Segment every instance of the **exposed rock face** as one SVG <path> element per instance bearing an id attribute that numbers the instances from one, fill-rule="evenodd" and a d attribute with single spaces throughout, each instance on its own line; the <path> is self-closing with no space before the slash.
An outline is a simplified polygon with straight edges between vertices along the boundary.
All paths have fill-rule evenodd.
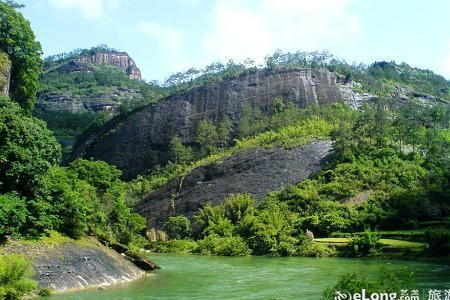
<path id="1" fill-rule="evenodd" d="M 325 70 L 309 69 L 293 69 L 284 71 L 272 71 L 260 70 L 255 73 L 194 88 L 172 96 L 156 104 L 144 108 L 125 118 L 119 118 L 105 125 L 103 129 L 91 136 L 83 143 L 77 146 L 74 152 L 74 157 L 79 156 L 91 157 L 102 160 L 115 165 L 124 171 L 124 178 L 131 178 L 146 171 L 156 165 L 165 163 L 167 159 L 167 145 L 172 137 L 179 136 L 183 142 L 188 144 L 194 142 L 195 134 L 197 125 L 200 120 L 209 120 L 218 121 L 225 117 L 229 118 L 236 128 L 242 115 L 244 108 L 248 104 L 265 112 L 269 111 L 274 98 L 281 97 L 291 102 L 298 107 L 305 107 L 312 104 L 323 104 L 342 101 L 342 96 L 339 88 L 336 83 L 336 78 L 335 74 Z"/>
<path id="2" fill-rule="evenodd" d="M 88 63 L 101 64 L 105 64 L 114 66 L 118 67 L 122 69 L 127 73 L 130 78 L 135 79 L 141 79 L 141 73 L 139 69 L 133 59 L 125 52 L 110 52 L 104 51 L 106 52 L 97 52 L 96 54 L 89 56 L 83 56 L 75 60 L 76 63 L 86 64 Z"/>
<path id="3" fill-rule="evenodd" d="M 325 160 L 330 153 L 332 145 L 330 141 L 314 141 L 309 144 L 289 150 L 281 148 L 267 149 L 255 149 L 241 152 L 220 162 L 197 168 L 182 179 L 177 179 L 152 193 L 136 205 L 135 209 L 148 219 L 150 227 L 160 228 L 169 215 L 180 214 L 191 216 L 197 212 L 207 202 L 214 204 L 220 204 L 230 193 L 249 193 L 254 195 L 258 201 L 269 192 L 280 189 L 284 186 L 295 184 L 306 179 L 315 172 L 321 169 Z"/>
<path id="4" fill-rule="evenodd" d="M 9 93 L 11 66 L 11 62 L 7 54 L 1 51 L 0 52 L 0 92 L 6 95 L 10 94 Z"/>
<path id="5" fill-rule="evenodd" d="M 360 93 L 355 91 L 356 88 L 360 88 L 362 84 L 352 81 L 346 81 L 343 79 L 338 80 L 338 85 L 344 100 L 345 100 L 345 103 L 354 109 L 359 109 L 365 104 L 377 98 L 376 96 L 368 93 Z"/>
<path id="6" fill-rule="evenodd" d="M 7 253 L 18 253 L 26 255 L 33 260 L 34 266 L 36 272 L 34 277 L 38 282 L 40 288 L 48 288 L 55 291 L 64 291 L 75 289 L 106 286 L 118 283 L 127 282 L 145 276 L 146 273 L 124 258 L 116 252 L 101 245 L 97 242 L 92 242 L 92 244 L 82 245 L 75 243 L 65 243 L 57 245 L 42 244 L 6 245 L 2 252 Z"/>
<path id="7" fill-rule="evenodd" d="M 114 114 L 116 113 L 120 103 L 138 101 L 143 98 L 139 90 L 124 87 L 122 88 L 118 88 L 109 92 L 103 92 L 93 93 L 86 96 L 74 95 L 73 93 L 61 92 L 54 92 L 38 93 L 38 101 L 36 104 L 36 109 L 48 112 L 67 112 L 76 113 L 86 111 L 92 113 L 99 113 L 104 112 Z"/>

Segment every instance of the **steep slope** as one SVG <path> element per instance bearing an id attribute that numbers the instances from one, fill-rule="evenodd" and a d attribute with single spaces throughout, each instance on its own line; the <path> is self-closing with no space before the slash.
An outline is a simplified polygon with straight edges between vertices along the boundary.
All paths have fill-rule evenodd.
<path id="1" fill-rule="evenodd" d="M 196 168 L 182 178 L 178 178 L 150 194 L 136 205 L 135 209 L 147 218 L 150 227 L 161 227 L 163 222 L 171 215 L 180 215 L 193 216 L 205 203 L 220 204 L 231 193 L 250 193 L 258 200 L 264 197 L 268 192 L 280 189 L 285 186 L 292 185 L 306 179 L 312 174 L 322 168 L 325 161 L 331 150 L 331 141 L 314 141 L 306 145 L 291 149 L 277 148 L 257 148 L 241 152 L 217 162 Z"/>
<path id="2" fill-rule="evenodd" d="M 172 95 L 163 101 L 140 109 L 125 117 L 118 118 L 105 125 L 102 129 L 87 137 L 74 149 L 73 157 L 81 156 L 103 160 L 116 166 L 123 170 L 125 178 L 132 178 L 159 164 L 167 163 L 167 146 L 170 139 L 175 136 L 179 136 L 185 144 L 190 144 L 194 142 L 197 124 L 201 120 L 221 121 L 226 116 L 232 121 L 234 127 L 237 126 L 247 104 L 268 113 L 275 98 L 280 96 L 298 107 L 304 107 L 314 104 L 319 105 L 343 101 L 342 95 L 337 83 L 337 78 L 335 74 L 322 69 L 291 69 L 287 70 L 259 70 L 251 74 L 246 74 L 234 79 L 229 79 L 189 89 L 184 92 Z"/>

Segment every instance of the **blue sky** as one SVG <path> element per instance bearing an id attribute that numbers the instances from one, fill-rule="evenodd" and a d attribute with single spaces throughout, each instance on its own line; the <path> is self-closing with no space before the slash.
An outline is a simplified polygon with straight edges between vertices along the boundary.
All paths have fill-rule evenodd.
<path id="1" fill-rule="evenodd" d="M 378 60 L 404 61 L 413 66 L 430 69 L 450 79 L 450 1 L 442 0 L 238 0 L 17 0 L 26 5 L 21 11 L 30 22 L 46 56 L 72 50 L 76 48 L 87 48 L 103 44 L 129 53 L 140 68 L 146 80 L 163 80 L 172 73 L 185 70 L 190 67 L 201 67 L 217 60 L 224 61 L 229 59 L 242 60 L 249 57 L 261 63 L 264 56 L 278 49 L 286 51 L 328 50 L 338 57 L 350 61 L 369 63 Z"/>

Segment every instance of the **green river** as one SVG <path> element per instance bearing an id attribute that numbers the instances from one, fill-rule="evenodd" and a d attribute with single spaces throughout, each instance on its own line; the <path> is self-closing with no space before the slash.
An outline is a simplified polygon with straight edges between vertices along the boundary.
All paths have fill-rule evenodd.
<path id="1" fill-rule="evenodd" d="M 406 267 L 415 272 L 418 285 L 423 292 L 431 288 L 442 289 L 450 289 L 450 267 L 446 265 L 412 261 L 333 258 L 286 258 L 252 257 L 235 258 L 186 255 L 164 255 L 151 255 L 153 260 L 161 265 L 162 269 L 154 272 L 148 277 L 131 283 L 108 288 L 104 290 L 96 289 L 59 295 L 50 297 L 51 300 L 103 300 L 174 299 L 320 299 L 323 290 L 336 282 L 340 274 L 350 272 L 372 276 L 376 275 L 382 265 L 387 264 L 394 269 Z M 419 299 L 428 299 L 423 296 Z"/>

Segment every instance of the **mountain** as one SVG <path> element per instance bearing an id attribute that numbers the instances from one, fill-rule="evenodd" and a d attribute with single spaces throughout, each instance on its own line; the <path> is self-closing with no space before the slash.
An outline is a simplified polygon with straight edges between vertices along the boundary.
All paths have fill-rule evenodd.
<path id="1" fill-rule="evenodd" d="M 122 170 L 125 178 L 133 178 L 157 165 L 164 165 L 168 160 L 168 145 L 171 139 L 176 136 L 180 137 L 184 144 L 194 144 L 197 126 L 201 120 L 209 120 L 217 123 L 227 117 L 232 123 L 232 131 L 236 131 L 241 118 L 247 105 L 260 110 L 264 113 L 268 113 L 277 97 L 293 103 L 297 107 L 306 107 L 312 105 L 320 105 L 344 101 L 344 95 L 339 86 L 340 79 L 334 73 L 320 69 L 292 69 L 274 71 L 266 70 L 258 70 L 252 73 L 199 86 L 174 94 L 155 104 L 147 106 L 121 118 L 114 119 L 98 131 L 87 137 L 74 148 L 74 157 L 78 156 L 91 157 L 102 160 L 117 166 Z"/>
<path id="2" fill-rule="evenodd" d="M 127 53 L 101 46 L 86 50 L 76 50 L 70 53 L 57 55 L 46 59 L 43 73 L 40 79 L 41 87 L 35 109 L 35 115 L 48 123 L 49 128 L 53 130 L 59 141 L 64 145 L 71 145 L 78 136 L 96 119 L 103 117 L 109 118 L 117 114 L 131 109 L 160 97 L 159 92 L 160 88 L 146 82 L 142 80 L 140 71 L 135 62 Z"/>

